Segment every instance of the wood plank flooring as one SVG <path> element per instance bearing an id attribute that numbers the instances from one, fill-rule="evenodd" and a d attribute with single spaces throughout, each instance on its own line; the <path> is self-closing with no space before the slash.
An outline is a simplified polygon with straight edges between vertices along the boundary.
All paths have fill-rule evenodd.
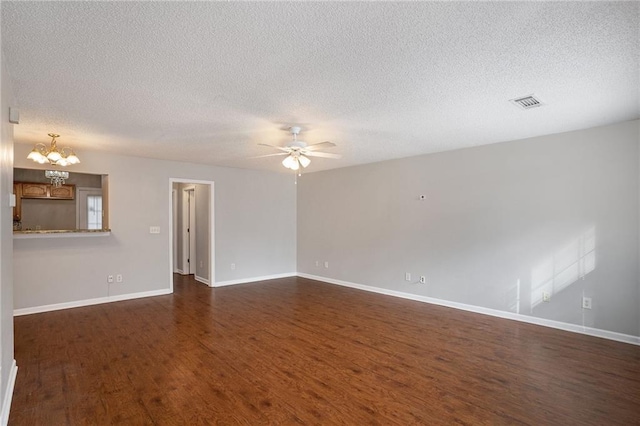
<path id="1" fill-rule="evenodd" d="M 301 278 L 290 278 L 212 289 L 189 278 L 175 276 L 175 294 L 19 317 L 15 318 L 16 358 L 19 367 L 9 425 L 189 424 L 254 425 L 318 424 L 379 425 L 443 424 L 620 425 L 640 424 L 640 347 L 326 284 Z"/>

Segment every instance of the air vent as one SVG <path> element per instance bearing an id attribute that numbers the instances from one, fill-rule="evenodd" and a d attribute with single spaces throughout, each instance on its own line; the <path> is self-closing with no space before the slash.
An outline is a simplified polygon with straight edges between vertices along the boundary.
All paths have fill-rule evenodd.
<path id="1" fill-rule="evenodd" d="M 523 109 L 529 109 L 538 107 L 544 105 L 541 101 L 532 95 L 526 96 L 510 100 L 510 102 L 519 107 Z"/>

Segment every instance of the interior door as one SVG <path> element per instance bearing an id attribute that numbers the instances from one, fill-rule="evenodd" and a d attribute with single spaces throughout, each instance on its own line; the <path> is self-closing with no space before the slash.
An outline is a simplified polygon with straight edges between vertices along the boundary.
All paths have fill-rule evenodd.
<path id="1" fill-rule="evenodd" d="M 196 199 L 195 198 L 195 188 L 191 187 L 183 190 L 183 259 L 183 268 L 184 274 L 195 274 L 196 270 L 196 243 L 195 239 L 196 231 L 195 208 Z"/>

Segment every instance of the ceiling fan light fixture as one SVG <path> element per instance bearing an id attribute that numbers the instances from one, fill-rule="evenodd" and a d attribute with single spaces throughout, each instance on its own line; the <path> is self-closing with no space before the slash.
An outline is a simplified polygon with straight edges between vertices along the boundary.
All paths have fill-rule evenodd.
<path id="1" fill-rule="evenodd" d="M 290 155 L 289 155 L 285 157 L 285 158 L 282 162 L 283 166 L 287 168 L 295 170 L 293 167 L 295 166 L 293 165 L 297 166 L 297 162 L 295 158 Z"/>
<path id="2" fill-rule="evenodd" d="M 291 166 L 290 169 L 296 171 L 300 168 L 300 164 L 297 158 L 294 158 Z"/>
<path id="3" fill-rule="evenodd" d="M 304 155 L 300 155 L 298 158 L 298 160 L 303 168 L 305 168 L 309 165 L 311 161 L 309 158 Z"/>

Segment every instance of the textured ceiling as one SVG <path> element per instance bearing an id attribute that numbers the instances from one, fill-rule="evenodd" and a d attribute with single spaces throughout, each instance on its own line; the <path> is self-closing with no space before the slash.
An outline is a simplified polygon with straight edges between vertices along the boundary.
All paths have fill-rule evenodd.
<path id="1" fill-rule="evenodd" d="M 308 172 L 604 125 L 640 117 L 639 2 L 392 2 L 2 2 L 2 47 L 21 115 L 14 134 L 18 143 L 48 142 L 47 132 L 61 133 L 60 143 L 73 146 L 81 157 L 83 150 L 102 150 L 143 157 L 173 159 L 227 166 L 284 171 L 278 157 L 250 158 L 273 152 L 257 143 L 286 144 L 290 137 L 284 128 L 299 123 L 303 128 L 300 139 L 313 143 L 330 140 L 338 146 L 327 151 L 343 154 L 342 160 L 314 158 Z M 546 105 L 524 112 L 507 100 L 533 93 Z"/>

